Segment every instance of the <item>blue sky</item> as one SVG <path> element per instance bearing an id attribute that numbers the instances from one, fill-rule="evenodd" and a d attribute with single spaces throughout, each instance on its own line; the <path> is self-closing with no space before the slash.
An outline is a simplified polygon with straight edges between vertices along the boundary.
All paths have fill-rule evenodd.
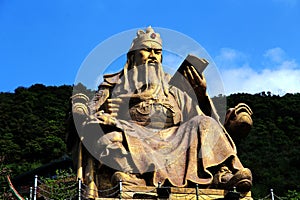
<path id="1" fill-rule="evenodd" d="M 73 84 L 77 73 L 82 63 L 92 50 L 99 44 L 114 35 L 127 30 L 146 27 L 150 25 L 174 30 L 189 36 L 205 48 L 216 64 L 221 76 L 226 94 L 239 92 L 256 93 L 263 91 L 282 94 L 289 92 L 300 92 L 300 24 L 300 2 L 296 0 L 243 0 L 177 1 L 136 1 L 64 0 L 28 0 L 24 1 L 14 0 L 0 0 L 0 92 L 13 92 L 17 87 L 22 86 L 28 87 L 33 84 L 38 83 L 49 85 Z"/>

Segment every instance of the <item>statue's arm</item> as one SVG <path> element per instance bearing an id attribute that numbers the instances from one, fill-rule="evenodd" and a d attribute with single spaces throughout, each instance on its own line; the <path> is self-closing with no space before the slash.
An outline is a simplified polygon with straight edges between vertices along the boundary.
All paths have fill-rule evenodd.
<path id="1" fill-rule="evenodd" d="M 114 125 L 115 123 L 115 118 L 114 113 L 110 112 L 111 108 L 110 109 L 111 105 L 109 97 L 110 97 L 110 88 L 108 87 L 102 87 L 100 86 L 98 90 L 95 94 L 91 101 L 85 94 L 79 93 L 72 96 L 72 118 L 75 119 L 77 124 L 82 124 L 80 125 L 85 126 L 88 124 L 95 124 Z"/>
<path id="2" fill-rule="evenodd" d="M 99 87 L 98 91 L 95 94 L 92 100 L 89 102 L 88 106 L 90 110 L 90 114 L 93 114 L 101 110 L 106 111 L 106 109 L 105 105 L 106 101 L 109 97 L 110 96 L 110 92 L 108 87 Z"/>
<path id="3" fill-rule="evenodd" d="M 188 94 L 191 96 L 195 95 L 197 99 L 199 107 L 202 113 L 215 119 L 219 122 L 219 117 L 217 113 L 213 103 L 211 99 L 207 93 L 207 86 L 205 77 L 203 73 L 199 73 L 194 66 L 190 65 L 185 68 L 183 72 L 184 77 L 187 79 L 192 88 L 192 91 L 188 91 Z"/>
<path id="4" fill-rule="evenodd" d="M 115 125 L 116 121 L 115 117 L 117 116 L 116 114 L 118 110 L 118 104 L 116 104 L 113 100 L 109 98 L 110 96 L 110 88 L 108 87 L 102 87 L 100 86 L 98 91 L 95 94 L 93 98 L 88 105 L 90 112 L 87 124 L 94 124 L 94 123 L 106 125 Z"/>

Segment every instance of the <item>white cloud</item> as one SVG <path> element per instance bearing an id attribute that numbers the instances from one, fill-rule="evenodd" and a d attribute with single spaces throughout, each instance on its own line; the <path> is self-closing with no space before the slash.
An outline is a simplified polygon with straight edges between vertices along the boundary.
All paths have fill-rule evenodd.
<path id="1" fill-rule="evenodd" d="M 285 58 L 285 53 L 281 48 L 278 47 L 270 49 L 265 52 L 264 57 L 267 57 L 265 58 L 269 59 L 274 62 L 278 62 L 278 63 L 283 61 Z"/>
<path id="2" fill-rule="evenodd" d="M 252 94 L 257 93 L 264 91 L 269 91 L 274 94 L 278 94 L 281 95 L 285 93 L 296 93 L 300 92 L 300 67 L 298 63 L 294 60 L 286 58 L 285 53 L 281 48 L 277 48 L 267 50 L 264 56 L 269 59 L 270 62 L 267 62 L 267 65 L 264 65 L 262 69 L 258 70 L 254 70 L 249 64 L 249 63 L 241 53 L 237 51 L 232 49 L 229 50 L 230 53 L 237 52 L 235 55 L 240 54 L 242 57 L 236 57 L 235 60 L 231 60 L 230 63 L 235 67 L 230 67 L 220 66 L 220 70 L 222 77 L 226 94 L 239 93 L 243 92 Z M 224 60 L 226 61 L 228 58 L 224 52 L 224 48 L 218 57 L 217 56 L 216 62 L 222 60 L 224 54 L 225 55 Z"/>
<path id="3" fill-rule="evenodd" d="M 239 51 L 233 49 L 227 48 L 222 48 L 219 55 L 215 57 L 214 61 L 218 64 L 218 67 L 229 69 L 227 68 L 236 68 L 242 66 L 243 64 L 248 62 L 248 56 L 245 54 Z"/>
<path id="4" fill-rule="evenodd" d="M 235 50 L 227 48 L 223 48 L 222 50 L 221 48 L 221 52 L 220 57 L 225 60 L 230 61 L 237 59 L 241 54 Z"/>

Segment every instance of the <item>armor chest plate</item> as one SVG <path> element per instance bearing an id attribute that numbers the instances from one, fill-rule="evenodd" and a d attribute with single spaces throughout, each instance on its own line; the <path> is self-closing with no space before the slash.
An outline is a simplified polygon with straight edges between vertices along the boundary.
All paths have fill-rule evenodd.
<path id="1" fill-rule="evenodd" d="M 143 101 L 139 99 L 131 100 L 129 104 L 129 108 L 128 112 L 129 116 L 129 120 L 133 121 L 140 125 L 158 129 L 167 128 L 175 125 L 181 122 L 181 112 L 174 97 L 170 94 L 168 98 L 162 99 L 148 99 Z"/>

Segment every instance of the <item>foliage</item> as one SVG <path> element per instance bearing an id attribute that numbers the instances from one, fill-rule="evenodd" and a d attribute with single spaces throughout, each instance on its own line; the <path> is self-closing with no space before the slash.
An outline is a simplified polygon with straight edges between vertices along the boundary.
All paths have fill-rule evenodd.
<path id="1" fill-rule="evenodd" d="M 54 177 L 42 177 L 41 179 L 42 185 L 39 186 L 40 191 L 40 195 L 44 197 L 45 199 L 60 200 L 73 199 L 77 194 L 77 186 L 76 177 L 72 170 L 68 170 L 56 170 L 56 176 Z"/>
<path id="2" fill-rule="evenodd" d="M 6 159 L 4 164 L 13 171 L 12 175 L 16 175 L 33 169 L 52 160 L 57 159 L 66 153 L 66 145 L 64 141 L 66 134 L 66 126 L 65 124 L 72 88 L 71 86 L 59 86 L 61 87 L 51 86 L 47 87 L 39 83 L 28 88 L 20 87 L 16 89 L 14 93 L 0 93 L 0 153 L 4 155 Z"/>
<path id="3" fill-rule="evenodd" d="M 295 190 L 288 190 L 288 191 L 285 197 L 284 197 L 281 199 L 288 200 L 299 200 L 300 198 L 300 192 L 298 192 Z"/>

